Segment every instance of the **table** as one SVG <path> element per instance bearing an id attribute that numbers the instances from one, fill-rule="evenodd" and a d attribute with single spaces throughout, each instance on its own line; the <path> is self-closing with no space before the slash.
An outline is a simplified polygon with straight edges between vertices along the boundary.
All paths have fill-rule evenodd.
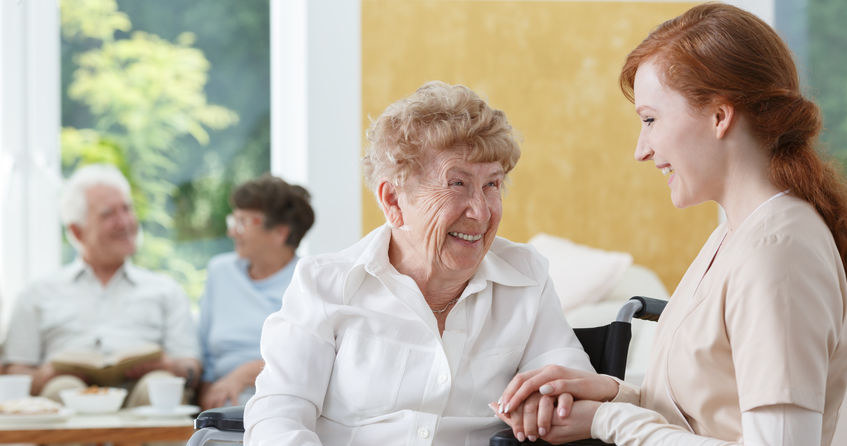
<path id="1" fill-rule="evenodd" d="M 114 414 L 86 415 L 80 414 L 74 415 L 63 421 L 51 422 L 31 422 L 19 424 L 0 424 L 0 443 L 37 443 L 41 444 L 58 443 L 102 443 L 107 442 L 122 446 L 137 445 L 152 441 L 186 441 L 194 431 L 192 417 L 184 416 L 161 418 L 143 418 L 126 411 L 121 411 Z"/>

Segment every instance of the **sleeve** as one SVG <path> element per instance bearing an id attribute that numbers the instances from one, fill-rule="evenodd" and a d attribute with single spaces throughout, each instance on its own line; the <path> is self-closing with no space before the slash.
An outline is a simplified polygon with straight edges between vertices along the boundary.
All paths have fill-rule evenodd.
<path id="1" fill-rule="evenodd" d="M 36 293 L 30 288 L 20 294 L 15 303 L 11 317 L 3 351 L 3 363 L 7 364 L 40 365 L 43 359 L 41 334 L 39 329 L 41 325 L 36 303 Z"/>
<path id="2" fill-rule="evenodd" d="M 314 286 L 320 271 L 311 274 L 307 272 L 308 268 L 302 260 L 297 267 L 292 281 L 284 296 L 281 310 L 271 315 L 264 323 L 261 339 L 261 353 L 266 365 L 256 380 L 256 392 L 245 407 L 245 445 L 294 445 L 314 446 L 322 444 L 315 431 L 317 419 L 320 415 L 335 359 L 335 344 L 334 331 L 327 306 Z"/>
<path id="3" fill-rule="evenodd" d="M 165 291 L 165 332 L 163 336 L 163 348 L 166 354 L 179 358 L 191 358 L 200 359 L 200 354 L 196 328 L 193 316 L 190 310 L 190 302 L 179 284 L 169 279 L 170 284 Z"/>
<path id="4" fill-rule="evenodd" d="M 555 364 L 581 370 L 594 372 L 588 356 L 582 347 L 573 330 L 567 322 L 561 309 L 559 299 L 554 290 L 551 280 L 548 275 L 542 290 L 538 311 L 523 357 L 519 366 L 519 372 L 537 369 L 546 365 Z"/>
<path id="5" fill-rule="evenodd" d="M 617 382 L 619 386 L 618 388 L 618 392 L 611 402 L 621 402 L 639 405 L 640 401 L 640 387 L 634 385 L 613 376 L 605 375 Z"/>
<path id="6" fill-rule="evenodd" d="M 607 443 L 612 443 L 618 446 L 730 446 L 739 445 L 744 443 L 731 442 L 703 437 L 689 432 L 681 427 L 669 423 L 657 412 L 626 403 L 612 403 L 602 403 L 595 414 L 591 427 L 591 433 L 592 437 Z"/>
<path id="7" fill-rule="evenodd" d="M 781 405 L 762 407 L 742 413 L 742 442 L 732 442 L 699 436 L 675 425 L 670 424 L 656 412 L 625 403 L 603 403 L 595 414 L 591 428 L 592 437 L 621 446 L 728 446 L 737 445 L 760 446 L 800 446 L 820 444 L 822 417 L 820 413 L 789 405 Z"/>
<path id="8" fill-rule="evenodd" d="M 740 408 L 742 412 L 763 406 L 782 404 L 791 404 L 817 412 L 823 412 L 826 396 L 826 384 L 830 358 L 838 344 L 843 304 L 836 277 L 832 277 L 833 268 L 825 262 L 825 256 L 814 251 L 812 246 L 786 238 L 779 240 L 766 240 L 755 246 L 730 277 L 727 289 L 725 319 L 738 388 Z"/>
<path id="9" fill-rule="evenodd" d="M 199 302 L 200 311 L 199 313 L 198 332 L 197 336 L 201 351 L 201 355 L 203 367 L 202 381 L 207 382 L 214 382 L 213 372 L 214 368 L 214 360 L 211 354 L 209 346 L 209 340 L 211 320 L 212 299 L 213 293 L 211 293 L 211 280 L 207 279 L 204 290 L 204 293 Z M 207 268 L 211 274 L 211 268 Z"/>

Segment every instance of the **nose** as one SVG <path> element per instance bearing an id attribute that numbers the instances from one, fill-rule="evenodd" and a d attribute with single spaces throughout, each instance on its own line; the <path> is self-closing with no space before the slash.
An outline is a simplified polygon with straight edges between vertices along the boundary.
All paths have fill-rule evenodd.
<path id="1" fill-rule="evenodd" d="M 638 139 L 634 154 L 635 161 L 643 161 L 652 160 L 654 152 L 650 146 L 647 142 L 642 132 Z"/>
<path id="2" fill-rule="evenodd" d="M 136 223 L 136 217 L 133 210 L 130 206 L 130 208 L 122 209 L 118 212 L 119 220 L 119 225 L 125 228 L 129 228 L 133 227 Z"/>
<path id="3" fill-rule="evenodd" d="M 466 213 L 467 217 L 479 221 L 486 221 L 490 218 L 491 214 L 485 194 L 483 190 L 477 190 L 470 199 Z"/>

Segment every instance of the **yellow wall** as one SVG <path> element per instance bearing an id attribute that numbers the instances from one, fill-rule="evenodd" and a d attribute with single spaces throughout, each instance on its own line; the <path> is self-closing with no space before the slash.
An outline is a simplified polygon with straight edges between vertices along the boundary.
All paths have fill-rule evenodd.
<path id="1" fill-rule="evenodd" d="M 694 3 L 568 2 L 413 0 L 362 0 L 362 70 L 363 130 L 391 102 L 408 95 L 424 82 L 435 79 L 467 85 L 489 100 L 493 107 L 503 109 L 523 139 L 521 160 L 512 174 L 499 235 L 522 243 L 538 232 L 547 232 L 595 247 L 631 252 L 636 262 L 654 269 L 671 291 L 717 222 L 717 208 L 712 204 L 677 211 L 670 202 L 665 178 L 649 163 L 635 163 L 632 156 L 640 122 L 618 87 L 618 74 L 625 55 L 659 23 L 682 12 Z M 369 190 L 363 188 L 363 228 L 366 233 L 385 220 Z"/>

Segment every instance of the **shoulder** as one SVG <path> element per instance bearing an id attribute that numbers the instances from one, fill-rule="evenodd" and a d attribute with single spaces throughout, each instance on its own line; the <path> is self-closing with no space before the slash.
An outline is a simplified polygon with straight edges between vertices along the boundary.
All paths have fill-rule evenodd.
<path id="1" fill-rule="evenodd" d="M 840 259 L 833 237 L 826 224 L 811 204 L 795 197 L 785 197 L 766 210 L 762 215 L 740 240 L 739 252 L 743 253 L 739 261 L 753 267 L 760 266 L 771 272 L 781 273 L 787 270 L 795 271 L 825 266 L 836 267 L 835 260 Z"/>
<path id="2" fill-rule="evenodd" d="M 133 264 L 128 266 L 131 279 L 137 286 L 155 293 L 161 292 L 163 294 L 169 296 L 173 295 L 184 296 L 184 291 L 179 283 L 172 277 L 166 273 L 153 271 Z"/>
<path id="3" fill-rule="evenodd" d="M 225 269 L 234 268 L 237 264 L 238 258 L 239 258 L 236 252 L 227 252 L 225 253 L 219 254 L 212 257 L 209 262 L 207 268 L 208 271 L 215 271 Z"/>
<path id="4" fill-rule="evenodd" d="M 498 236 L 492 244 L 487 255 L 489 257 L 493 256 L 497 258 L 520 273 L 536 281 L 539 285 L 543 285 L 549 275 L 549 261 L 543 256 L 532 246 L 528 244 L 515 242 Z"/>

